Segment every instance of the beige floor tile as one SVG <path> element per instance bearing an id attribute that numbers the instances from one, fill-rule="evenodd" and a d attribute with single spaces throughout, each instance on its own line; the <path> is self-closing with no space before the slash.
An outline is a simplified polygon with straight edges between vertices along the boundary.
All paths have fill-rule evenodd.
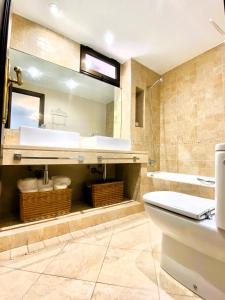
<path id="1" fill-rule="evenodd" d="M 0 265 L 3 261 L 4 262 L 8 260 L 10 260 L 11 256 L 11 250 L 7 250 L 7 251 L 0 252 Z"/>
<path id="2" fill-rule="evenodd" d="M 41 299 L 52 300 L 90 300 L 95 284 L 91 282 L 77 280 L 60 277 L 44 275 L 41 275 L 37 281 L 23 298 L 23 300 L 37 300 Z"/>
<path id="3" fill-rule="evenodd" d="M 77 230 L 79 231 L 75 231 L 71 232 L 72 237 L 75 241 L 76 240 L 84 236 L 84 234 L 83 230 Z"/>
<path id="4" fill-rule="evenodd" d="M 118 233 L 119 232 L 128 230 L 136 226 L 144 224 L 148 222 L 148 219 L 146 218 L 144 218 L 138 214 L 138 216 L 136 218 L 132 216 L 132 219 L 131 217 L 118 220 L 118 222 L 116 223 L 114 223 L 113 230 L 114 233 Z"/>
<path id="5" fill-rule="evenodd" d="M 3 300 L 21 300 L 23 296 L 28 290 L 33 283 L 37 280 L 40 275 L 36 273 L 22 271 L 20 270 L 15 270 L 2 267 L 0 269 L 0 299 Z"/>
<path id="6" fill-rule="evenodd" d="M 124 230 L 120 232 L 113 234 L 110 244 L 110 247 L 115 248 L 132 249 L 147 250 L 151 251 L 150 234 L 150 232 L 148 224 L 144 224 L 142 225 L 134 226 L 134 227 L 127 229 Z"/>
<path id="7" fill-rule="evenodd" d="M 164 292 L 160 292 L 160 300 L 198 300 L 202 299 L 197 296 L 187 296 L 175 295 Z"/>
<path id="8" fill-rule="evenodd" d="M 19 247 L 11 249 L 11 258 L 14 258 L 26 255 L 28 252 L 28 247 L 26 246 L 22 246 L 20 247 Z"/>
<path id="9" fill-rule="evenodd" d="M 157 283 L 155 271 L 154 262 L 150 251 L 136 250 L 129 250 L 121 249 L 109 248 L 101 270 L 98 280 L 98 282 L 112 284 L 127 287 L 140 288 L 144 288 L 153 290 L 157 289 Z"/>
<path id="10" fill-rule="evenodd" d="M 149 222 L 150 236 L 152 248 L 153 253 L 154 252 L 160 252 L 161 250 L 162 233 L 160 229 L 155 225 L 153 221 L 149 218 Z"/>
<path id="11" fill-rule="evenodd" d="M 84 244 L 72 242 L 65 246 L 62 252 L 57 256 L 54 259 L 48 266 L 44 272 L 45 274 L 49 274 L 61 276 L 69 278 L 74 278 L 83 280 L 96 281 L 104 258 L 107 248 L 104 246 Z"/>
<path id="12" fill-rule="evenodd" d="M 43 242 L 41 241 L 37 242 L 29 244 L 28 245 L 28 249 L 29 253 L 36 252 L 41 250 L 44 249 L 45 246 Z"/>
<path id="13" fill-rule="evenodd" d="M 18 257 L 9 261 L 2 263 L 5 267 L 24 270 L 33 272 L 42 273 L 46 267 L 52 260 L 61 250 L 63 246 L 57 247 L 51 247 L 47 249 L 44 249 L 40 251 L 32 253 L 29 254 L 24 256 Z"/>
<path id="14" fill-rule="evenodd" d="M 45 246 L 45 247 L 49 247 L 59 245 L 60 243 L 60 241 L 58 237 L 52 237 L 54 238 L 50 238 L 43 241 L 43 242 Z"/>
<path id="15" fill-rule="evenodd" d="M 194 296 L 195 294 L 191 291 L 189 290 L 177 281 L 167 273 L 160 267 L 160 254 L 158 253 L 153 253 L 156 270 L 157 278 L 160 292 L 162 295 L 165 294 L 170 294 L 178 296 Z"/>
<path id="16" fill-rule="evenodd" d="M 97 283 L 95 289 L 92 299 L 93 300 L 145 300 L 158 300 L 159 298 L 157 289 L 156 291 L 147 290 L 143 289 L 136 289 L 124 287 L 109 285 L 105 284 Z"/>
<path id="17" fill-rule="evenodd" d="M 64 242 L 69 241 L 73 239 L 72 235 L 69 233 L 65 233 L 67 234 L 64 234 L 60 236 L 58 236 L 58 238 L 61 243 Z"/>
<path id="18" fill-rule="evenodd" d="M 109 243 L 111 239 L 112 234 L 112 230 L 107 229 L 105 228 L 97 229 L 93 227 L 89 229 L 83 230 L 84 235 L 76 238 L 74 240 L 79 243 L 84 243 L 98 245 L 108 246 Z"/>

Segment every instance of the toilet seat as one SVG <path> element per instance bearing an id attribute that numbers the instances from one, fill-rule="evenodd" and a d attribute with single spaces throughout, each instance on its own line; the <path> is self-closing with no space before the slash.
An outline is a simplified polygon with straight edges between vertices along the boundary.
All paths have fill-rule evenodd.
<path id="1" fill-rule="evenodd" d="M 155 206 L 161 208 L 196 220 L 201 220 L 211 218 L 211 216 L 215 214 L 215 201 L 208 199 L 189 195 L 170 191 L 158 191 L 156 192 L 151 192 L 144 195 L 144 200 L 146 204 L 154 205 Z"/>

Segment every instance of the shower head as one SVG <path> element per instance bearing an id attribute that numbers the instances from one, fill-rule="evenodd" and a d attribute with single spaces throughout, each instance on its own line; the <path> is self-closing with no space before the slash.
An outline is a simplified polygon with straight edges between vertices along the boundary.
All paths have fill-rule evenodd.
<path id="1" fill-rule="evenodd" d="M 155 81 L 152 85 L 147 87 L 148 88 L 152 89 L 153 87 L 159 83 L 162 83 L 163 82 L 163 78 L 161 76 L 159 79 Z"/>
<path id="2" fill-rule="evenodd" d="M 209 21 L 212 26 L 225 38 L 225 31 L 211 18 L 210 17 Z"/>

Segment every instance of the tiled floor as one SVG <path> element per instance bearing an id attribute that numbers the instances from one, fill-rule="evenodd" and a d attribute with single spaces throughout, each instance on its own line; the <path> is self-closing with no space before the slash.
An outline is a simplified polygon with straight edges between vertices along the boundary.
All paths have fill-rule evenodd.
<path id="1" fill-rule="evenodd" d="M 55 300 L 60 299 L 91 300 L 170 300 L 193 300 L 200 299 L 161 270 L 159 263 L 160 251 L 160 239 L 161 235 L 159 231 L 145 214 L 141 213 L 90 228 L 46 242 L 48 246 L 33 253 L 5 261 L 3 255 L 0 264 L 0 299 L 14 300 L 19 299 L 33 300 L 38 299 L 50 299 Z"/>

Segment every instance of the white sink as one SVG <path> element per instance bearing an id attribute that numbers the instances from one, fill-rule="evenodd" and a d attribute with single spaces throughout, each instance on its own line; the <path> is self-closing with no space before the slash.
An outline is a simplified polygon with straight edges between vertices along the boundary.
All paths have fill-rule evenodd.
<path id="1" fill-rule="evenodd" d="M 91 137 L 84 137 L 82 140 L 82 148 L 89 149 L 109 150 L 119 150 L 130 151 L 131 149 L 131 142 L 129 139 L 125 139 L 115 138 L 103 136 L 95 136 Z"/>
<path id="2" fill-rule="evenodd" d="M 65 131 L 59 130 L 47 129 L 35 128 L 31 127 L 21 126 L 20 129 L 20 145 L 37 146 L 53 147 L 72 148 L 79 148 L 80 146 L 80 134 L 76 132 Z"/>

